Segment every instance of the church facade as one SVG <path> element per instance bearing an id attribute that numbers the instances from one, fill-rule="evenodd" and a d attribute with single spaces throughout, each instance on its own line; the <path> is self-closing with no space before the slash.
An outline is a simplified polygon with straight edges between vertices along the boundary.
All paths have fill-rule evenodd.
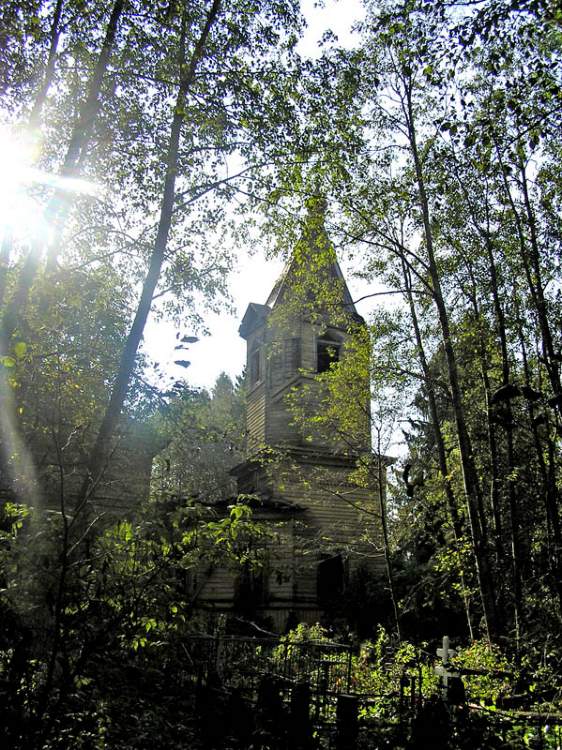
<path id="1" fill-rule="evenodd" d="M 279 632 L 298 622 L 316 622 L 338 607 L 355 576 L 381 573 L 383 561 L 378 518 L 380 489 L 384 490 L 384 462 L 371 453 L 368 382 L 357 390 L 366 401 L 358 411 L 365 417 L 355 429 L 352 441 L 323 419 L 318 419 L 329 406 L 328 377 L 345 361 L 351 337 L 365 325 L 356 310 L 336 258 L 323 227 L 323 215 L 311 212 L 305 233 L 265 303 L 250 303 L 238 331 L 247 343 L 247 459 L 233 469 L 240 495 L 252 506 L 254 520 L 263 521 L 267 530 L 257 565 L 236 576 L 226 570 L 213 570 L 202 589 L 201 602 L 211 608 L 256 617 Z M 359 461 L 366 470 L 357 479 Z"/>

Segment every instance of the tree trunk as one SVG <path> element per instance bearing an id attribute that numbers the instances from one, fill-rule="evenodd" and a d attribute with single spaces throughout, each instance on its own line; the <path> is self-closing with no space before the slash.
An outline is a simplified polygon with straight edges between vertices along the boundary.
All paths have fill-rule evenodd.
<path id="1" fill-rule="evenodd" d="M 559 368 L 548 317 L 548 308 L 545 296 L 535 219 L 529 196 L 526 172 L 522 160 L 518 163 L 523 194 L 523 199 L 530 236 L 530 243 L 526 238 L 521 218 L 513 197 L 507 178 L 503 160 L 499 146 L 496 141 L 496 152 L 502 173 L 505 193 L 512 211 L 519 243 L 520 253 L 530 294 L 536 311 L 541 335 L 542 353 L 553 394 L 562 396 Z M 555 407 L 562 416 L 562 403 L 558 401 Z"/>
<path id="2" fill-rule="evenodd" d="M 0 249 L 0 311 L 2 308 L 6 292 L 8 278 L 10 259 L 12 254 L 13 244 L 13 235 L 10 227 L 6 226 Z M 0 353 L 5 352 L 5 348 L 0 343 Z"/>
<path id="3" fill-rule="evenodd" d="M 186 4 L 183 9 L 179 64 L 180 84 L 175 105 L 168 146 L 166 172 L 158 228 L 147 275 L 144 282 L 137 310 L 122 353 L 119 368 L 112 391 L 88 464 L 88 475 L 82 486 L 78 500 L 79 508 L 91 498 L 103 473 L 109 452 L 109 446 L 119 420 L 134 368 L 136 356 L 150 310 L 156 286 L 159 280 L 170 230 L 175 198 L 175 189 L 181 128 L 185 117 L 185 102 L 187 93 L 194 80 L 197 66 L 203 56 L 210 31 L 219 13 L 221 0 L 213 0 L 202 31 L 191 56 L 190 63 L 186 66 L 185 51 L 186 29 Z"/>
<path id="4" fill-rule="evenodd" d="M 515 469 L 514 428 L 511 403 L 508 399 L 504 407 L 505 421 L 504 427 L 507 447 L 507 491 L 508 495 L 511 543 L 510 550 L 514 588 L 514 617 L 517 643 L 519 643 L 520 626 L 522 609 L 522 598 L 521 563 L 523 558 L 520 541 L 516 490 L 514 482 L 511 478 Z M 497 333 L 501 349 L 502 386 L 508 385 L 511 379 L 505 315 L 500 298 L 500 287 L 490 229 L 489 204 L 486 195 L 484 199 L 486 214 L 486 228 L 481 227 L 472 201 L 462 179 L 457 174 L 458 182 L 467 203 L 474 228 L 484 242 L 488 258 L 488 266 Z M 486 393 L 489 446 L 492 465 L 492 475 L 490 496 L 495 529 L 496 557 L 500 565 L 503 558 L 503 539 L 500 500 L 500 478 L 498 474 L 498 451 L 494 428 L 491 420 L 490 389 L 487 355 L 483 347 L 480 352 L 483 363 L 482 372 Z M 477 315 L 479 315 L 478 305 L 474 296 L 473 306 Z"/>
<path id="5" fill-rule="evenodd" d="M 35 98 L 28 122 L 28 128 L 33 131 L 39 127 L 43 108 L 50 88 L 54 79 L 56 57 L 60 35 L 60 22 L 63 6 L 63 0 L 57 0 L 51 25 L 49 50 L 43 79 Z M 13 234 L 6 228 L 0 253 L 0 310 L 3 309 L 6 290 L 9 265 L 13 250 Z M 5 350 L 0 341 L 0 352 Z"/>
<path id="6" fill-rule="evenodd" d="M 462 536 L 462 526 L 459 518 L 456 501 L 449 477 L 444 438 L 442 433 L 433 381 L 425 352 L 414 299 L 411 289 L 411 277 L 404 259 L 401 259 L 402 268 L 406 293 L 415 334 L 418 357 L 427 391 L 430 413 L 438 456 L 439 469 L 444 485 L 447 508 L 453 531 L 455 541 L 457 545 Z M 473 631 L 469 599 L 467 594 L 462 595 L 470 638 L 473 639 Z M 463 591 L 466 590 L 463 570 L 460 574 Z"/>
<path id="7" fill-rule="evenodd" d="M 505 409 L 506 421 L 505 428 L 507 452 L 507 468 L 508 472 L 507 487 L 509 510 L 511 543 L 510 545 L 514 594 L 514 608 L 515 628 L 517 645 L 520 641 L 522 620 L 522 604 L 523 600 L 521 570 L 522 557 L 519 529 L 519 519 L 517 495 L 513 474 L 516 467 L 513 429 L 514 429 L 511 403 L 508 399 Z M 485 238 L 489 264 L 491 287 L 502 361 L 502 386 L 508 386 L 511 378 L 505 317 L 500 298 L 497 271 L 491 238 L 487 230 Z"/>
<path id="8" fill-rule="evenodd" d="M 511 473 L 514 468 L 514 462 L 512 436 L 512 409 L 508 400 L 504 411 L 506 423 L 505 428 L 509 431 L 510 439 L 508 445 L 508 473 L 507 484 L 509 505 L 510 554 L 512 578 L 513 582 L 513 603 L 514 625 L 517 650 L 520 642 L 522 615 L 521 551 L 519 542 L 518 525 L 518 511 Z M 488 436 L 492 474 L 490 481 L 491 489 L 492 510 L 496 525 L 496 552 L 498 559 L 498 572 L 502 571 L 502 564 L 504 560 L 504 553 L 502 535 L 499 487 L 503 484 L 500 469 L 500 459 L 496 434 L 496 430 L 492 421 L 491 388 L 489 373 L 490 368 L 485 345 L 482 341 L 479 346 L 482 379 L 484 386 L 487 411 Z M 473 304 L 476 317 L 481 315 L 475 297 Z"/>
<path id="9" fill-rule="evenodd" d="M 60 23 L 63 7 L 63 0 L 57 0 L 53 15 L 49 38 L 49 48 L 45 70 L 41 84 L 37 92 L 30 116 L 28 125 L 30 129 L 35 129 L 39 127 L 43 108 L 47 98 L 49 90 L 54 80 L 56 58 L 61 31 L 60 27 Z"/>
<path id="10" fill-rule="evenodd" d="M 559 494 L 556 478 L 556 448 L 548 432 L 549 426 L 545 426 L 546 442 L 546 449 L 539 433 L 539 429 L 535 421 L 536 412 L 532 402 L 528 401 L 527 406 L 535 450 L 543 486 L 543 493 L 549 554 L 548 559 L 552 580 L 558 603 L 559 616 L 562 620 L 562 536 L 559 512 Z M 533 383 L 527 353 L 522 322 L 515 293 L 517 330 L 519 339 L 526 385 L 532 387 Z M 545 457 L 545 452 L 548 457 L 548 462 Z"/>
<path id="11" fill-rule="evenodd" d="M 418 149 L 412 101 L 412 90 L 411 81 L 404 80 L 405 104 L 404 111 L 410 148 L 413 159 L 419 200 L 422 213 L 424 233 L 434 302 L 437 310 L 447 365 L 449 382 L 455 419 L 467 507 L 486 632 L 489 638 L 497 633 L 497 621 L 495 607 L 494 587 L 487 555 L 485 534 L 479 517 L 479 509 L 481 505 L 481 493 L 463 406 L 457 363 L 450 330 L 448 313 L 442 292 L 440 274 L 436 262 L 430 218 L 429 203 L 426 191 L 423 170 Z"/>
<path id="12" fill-rule="evenodd" d="M 392 606 L 397 637 L 400 642 L 401 634 L 400 620 L 392 565 L 386 512 L 385 495 L 385 483 L 383 479 L 385 469 L 381 449 L 380 431 L 377 443 L 377 461 L 376 465 L 379 506 L 385 563 L 388 587 Z"/>
<path id="13" fill-rule="evenodd" d="M 121 18 L 126 0 L 116 0 L 107 26 L 106 33 L 89 88 L 87 96 L 81 107 L 78 119 L 73 129 L 64 162 L 60 171 L 61 176 L 75 176 L 79 171 L 79 165 L 84 163 L 85 152 L 92 136 L 94 124 L 101 107 L 100 96 L 102 84 L 114 46 L 119 22 Z M 70 202 L 68 193 L 61 191 L 57 191 L 48 205 L 46 213 L 47 220 L 53 227 L 53 239 L 47 250 L 47 271 L 53 271 L 56 267 L 58 248 Z"/>

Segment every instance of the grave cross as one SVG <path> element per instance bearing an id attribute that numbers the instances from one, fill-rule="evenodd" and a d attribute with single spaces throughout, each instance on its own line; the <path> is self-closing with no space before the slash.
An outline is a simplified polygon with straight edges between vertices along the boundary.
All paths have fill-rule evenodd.
<path id="1" fill-rule="evenodd" d="M 450 642 L 448 636 L 444 636 L 442 643 L 442 648 L 438 648 L 436 652 L 438 656 L 442 658 L 442 663 L 445 668 L 448 664 L 450 658 L 456 656 L 456 651 L 450 648 Z"/>
<path id="2" fill-rule="evenodd" d="M 465 702 L 464 686 L 460 677 L 460 673 L 450 666 L 449 660 L 456 655 L 456 651 L 450 647 L 450 643 L 448 635 L 443 637 L 442 647 L 436 650 L 437 656 L 442 658 L 442 664 L 436 667 L 435 672 L 441 677 L 441 687 L 442 697 L 445 703 L 451 703 L 455 705 L 463 705 Z"/>

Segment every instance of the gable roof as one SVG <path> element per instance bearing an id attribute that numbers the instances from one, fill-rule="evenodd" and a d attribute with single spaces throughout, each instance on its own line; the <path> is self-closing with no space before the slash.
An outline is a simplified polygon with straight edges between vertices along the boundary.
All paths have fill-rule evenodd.
<path id="1" fill-rule="evenodd" d="M 264 321 L 271 311 L 269 306 L 256 303 L 250 303 L 245 313 L 238 330 L 241 337 L 246 339 L 251 332 Z"/>

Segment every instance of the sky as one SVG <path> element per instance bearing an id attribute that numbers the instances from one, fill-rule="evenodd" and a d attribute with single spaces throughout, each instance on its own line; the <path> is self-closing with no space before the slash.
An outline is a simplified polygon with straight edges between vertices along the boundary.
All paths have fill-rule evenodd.
<path id="1" fill-rule="evenodd" d="M 185 379 L 189 385 L 196 387 L 211 388 L 220 372 L 225 372 L 233 378 L 242 372 L 246 356 L 245 343 L 238 334 L 238 328 L 248 304 L 252 302 L 265 303 L 270 291 L 283 268 L 282 260 L 266 260 L 264 253 L 257 252 L 251 256 L 243 249 L 238 251 L 234 270 L 229 281 L 229 286 L 235 312 L 231 315 L 224 313 L 220 315 L 205 313 L 204 318 L 210 333 L 195 344 L 191 345 L 188 352 L 180 356 L 174 351 L 176 328 L 169 324 L 149 320 L 145 330 L 144 350 L 161 365 L 161 369 L 173 380 Z M 352 47 L 356 40 L 351 30 L 353 25 L 364 16 L 359 0 L 326 0 L 323 7 L 317 7 L 315 0 L 301 0 L 301 7 L 308 25 L 298 51 L 303 55 L 314 56 L 318 55 L 318 42 L 325 31 L 330 28 L 336 33 L 340 46 Z M 356 299 L 368 292 L 362 283 L 352 278 L 342 263 L 343 269 L 352 297 Z M 190 360 L 191 364 L 187 370 L 173 364 L 177 358 Z M 366 305 L 358 304 L 358 311 L 364 315 L 367 311 Z"/>

